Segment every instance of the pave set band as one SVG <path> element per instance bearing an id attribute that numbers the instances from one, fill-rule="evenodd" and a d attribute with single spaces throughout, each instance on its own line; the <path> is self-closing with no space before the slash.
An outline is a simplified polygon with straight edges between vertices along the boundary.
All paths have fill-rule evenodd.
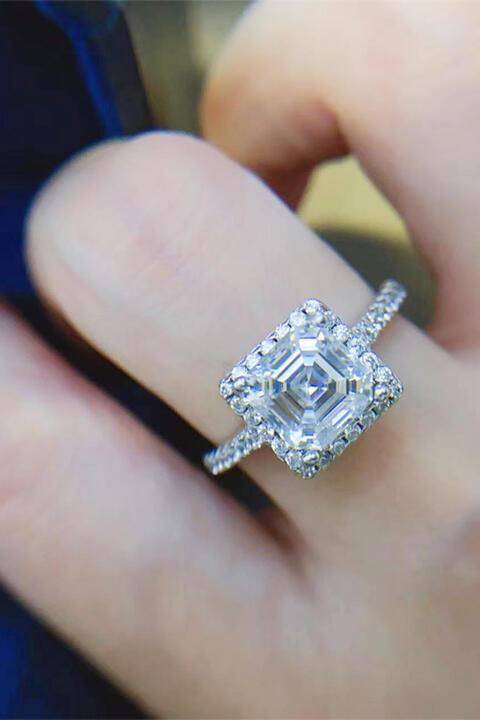
<path id="1" fill-rule="evenodd" d="M 399 380 L 371 349 L 380 332 L 396 314 L 406 296 L 406 289 L 395 280 L 386 280 L 374 300 L 358 323 L 350 328 L 318 299 L 307 300 L 235 366 L 220 383 L 220 393 L 230 406 L 245 421 L 245 426 L 230 440 L 204 455 L 204 465 L 215 475 L 228 470 L 263 445 L 269 444 L 277 456 L 295 472 L 305 478 L 311 477 L 326 467 L 398 400 L 403 390 Z"/>

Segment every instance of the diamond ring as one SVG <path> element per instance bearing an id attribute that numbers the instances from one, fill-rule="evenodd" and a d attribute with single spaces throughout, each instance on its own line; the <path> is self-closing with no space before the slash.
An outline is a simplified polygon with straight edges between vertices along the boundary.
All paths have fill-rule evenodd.
<path id="1" fill-rule="evenodd" d="M 370 349 L 380 332 L 397 312 L 406 295 L 405 289 L 395 280 L 387 280 L 382 285 L 375 299 L 357 324 L 350 328 L 318 299 L 307 300 L 257 346 L 235 365 L 220 383 L 220 393 L 234 411 L 243 418 L 245 425 L 232 439 L 205 455 L 204 464 L 214 475 L 226 471 L 264 444 L 270 445 L 276 455 L 294 471 L 305 478 L 311 477 L 326 467 L 382 415 L 401 395 L 403 387 L 393 371 Z"/>

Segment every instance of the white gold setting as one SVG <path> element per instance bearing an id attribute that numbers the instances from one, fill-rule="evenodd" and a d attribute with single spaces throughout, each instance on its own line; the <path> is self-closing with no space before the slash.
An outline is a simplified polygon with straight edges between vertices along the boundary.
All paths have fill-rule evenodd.
<path id="1" fill-rule="evenodd" d="M 244 420 L 245 426 L 234 438 L 205 455 L 204 464 L 214 475 L 226 471 L 255 450 L 266 444 L 270 445 L 275 454 L 295 472 L 305 478 L 312 477 L 325 468 L 397 401 L 403 390 L 402 384 L 390 368 L 370 348 L 381 331 L 397 312 L 406 295 L 405 289 L 394 280 L 387 280 L 361 320 L 350 328 L 319 300 L 309 299 L 291 313 L 288 318 L 238 362 L 220 383 L 220 393 L 235 413 Z"/>

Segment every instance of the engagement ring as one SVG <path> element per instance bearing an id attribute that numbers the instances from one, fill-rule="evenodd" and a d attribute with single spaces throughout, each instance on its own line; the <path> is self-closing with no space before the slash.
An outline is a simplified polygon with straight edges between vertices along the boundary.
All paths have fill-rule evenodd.
<path id="1" fill-rule="evenodd" d="M 382 285 L 376 298 L 360 321 L 352 327 L 348 327 L 328 308 L 317 299 L 307 300 L 257 346 L 238 362 L 220 383 L 220 393 L 230 406 L 245 421 L 245 427 L 232 439 L 205 455 L 204 464 L 215 475 L 231 468 L 252 452 L 265 444 L 270 445 L 275 454 L 295 472 L 305 478 L 311 477 L 326 467 L 397 401 L 403 390 L 402 383 L 370 348 L 381 331 L 397 312 L 406 295 L 405 289 L 395 280 L 387 280 Z"/>

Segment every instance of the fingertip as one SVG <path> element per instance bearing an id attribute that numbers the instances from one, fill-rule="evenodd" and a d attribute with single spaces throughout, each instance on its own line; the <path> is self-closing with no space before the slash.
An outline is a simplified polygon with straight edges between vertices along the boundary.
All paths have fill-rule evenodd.
<path id="1" fill-rule="evenodd" d="M 249 128 L 245 121 L 238 121 L 242 116 L 242 102 L 243 94 L 238 85 L 239 79 L 228 68 L 222 69 L 215 67 L 210 73 L 201 98 L 199 112 L 201 129 L 203 137 L 241 164 L 250 167 L 254 164 L 254 156 L 250 154 Z"/>
<path id="2" fill-rule="evenodd" d="M 254 171 L 281 197 L 292 207 L 296 206 L 302 195 L 311 172 L 319 162 L 342 156 L 348 152 L 348 146 L 341 132 L 335 115 L 327 106 L 312 74 L 313 70 L 299 74 L 298 59 L 294 56 L 289 60 L 293 41 L 287 37 L 280 43 L 272 29 L 271 19 L 277 30 L 284 20 L 281 12 L 279 19 L 268 4 L 261 4 L 247 13 L 229 39 L 209 73 L 201 101 L 200 112 L 201 128 L 206 138 L 238 162 Z"/>

